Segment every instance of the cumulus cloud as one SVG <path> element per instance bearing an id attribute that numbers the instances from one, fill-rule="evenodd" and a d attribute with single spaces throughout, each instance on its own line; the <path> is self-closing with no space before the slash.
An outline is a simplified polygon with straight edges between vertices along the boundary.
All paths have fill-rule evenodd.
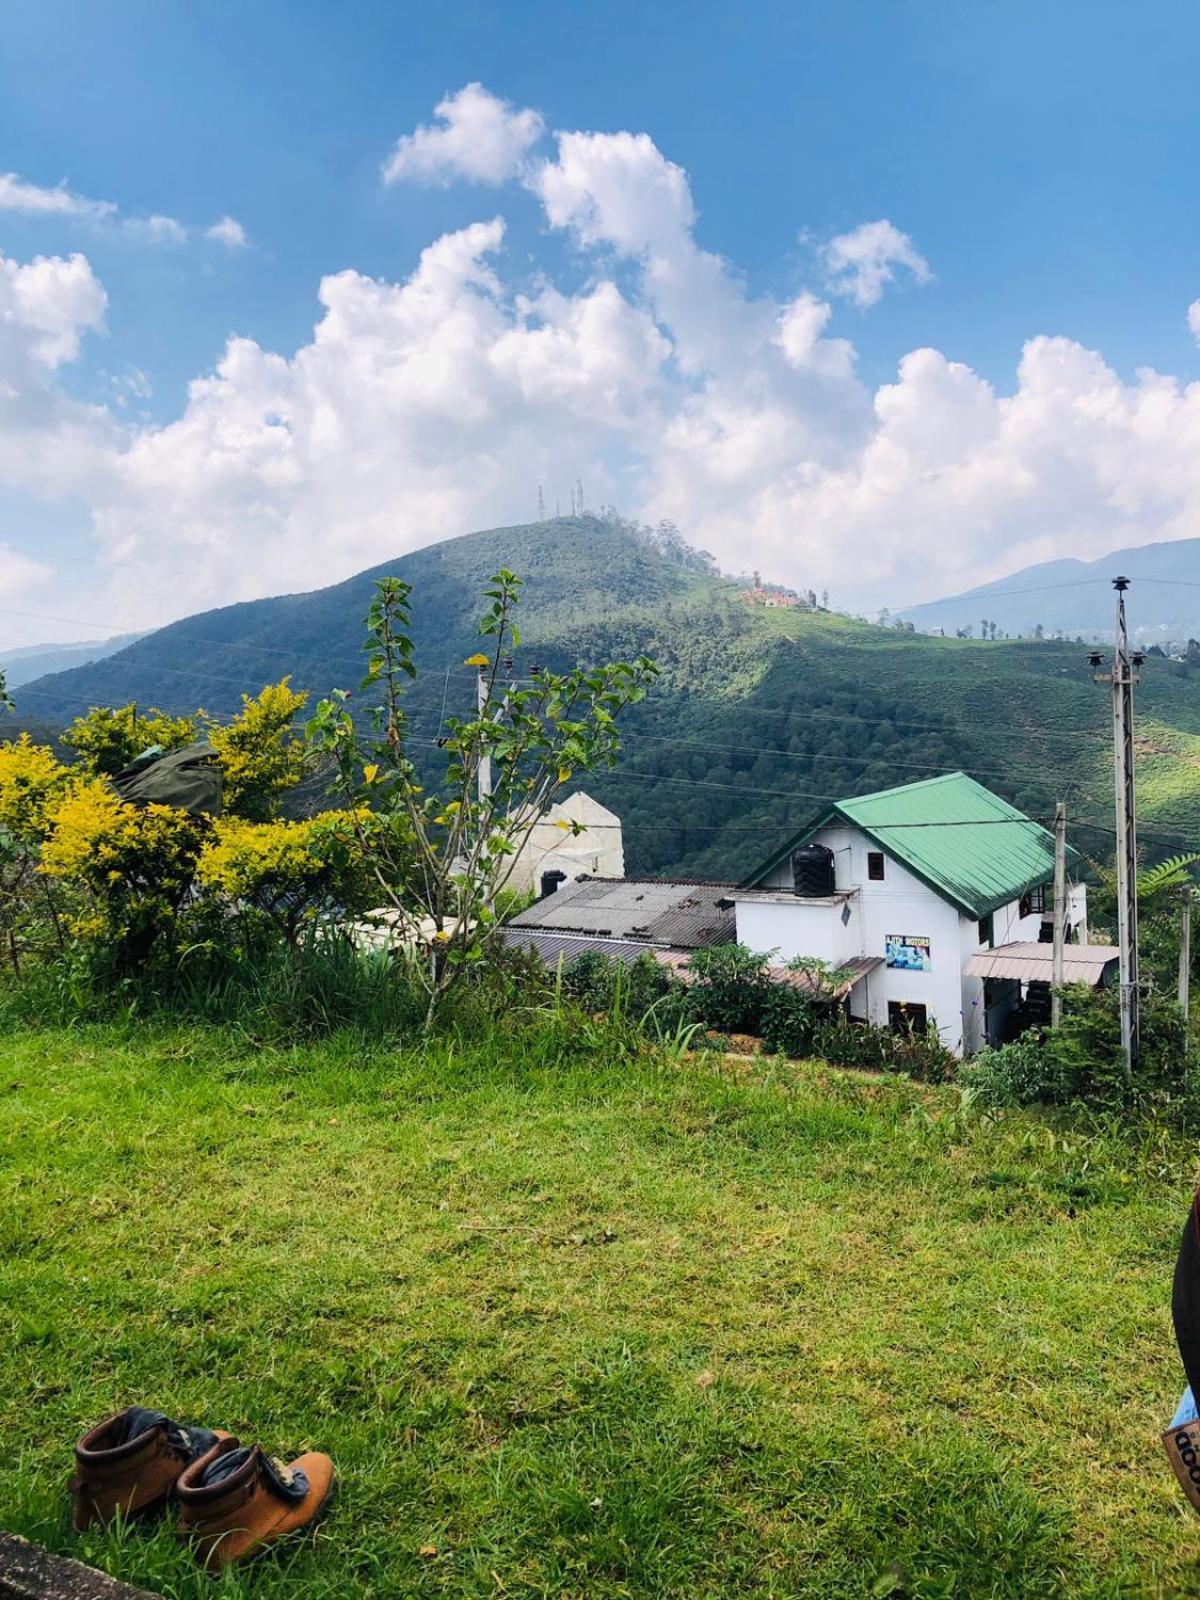
<path id="1" fill-rule="evenodd" d="M 241 223 L 226 214 L 205 230 L 205 237 L 222 244 L 232 250 L 246 247 L 249 242 L 247 234 Z"/>
<path id="2" fill-rule="evenodd" d="M 118 441 L 112 419 L 103 408 L 84 405 L 66 393 L 57 380 L 59 368 L 77 358 L 84 335 L 102 330 L 107 302 L 105 293 L 83 255 L 37 258 L 24 264 L 0 255 L 0 484 L 53 497 L 97 489 L 113 464 Z"/>
<path id="3" fill-rule="evenodd" d="M 898 268 L 907 271 L 918 284 L 928 283 L 933 276 L 928 263 L 915 247 L 911 238 L 886 219 L 880 219 L 835 237 L 824 247 L 823 255 L 832 291 L 852 299 L 861 307 L 870 307 L 879 301 L 886 286 L 895 280 Z"/>
<path id="4" fill-rule="evenodd" d="M 757 565 L 773 577 L 864 605 L 932 597 L 1031 562 L 1193 534 L 1200 521 L 1200 386 L 1146 370 L 1127 382 L 1097 353 L 1065 338 L 1030 338 L 1009 381 L 998 385 L 934 348 L 905 354 L 892 381 L 875 388 L 863 382 L 831 302 L 801 285 L 786 299 L 752 293 L 734 266 L 697 243 L 697 212 L 687 175 L 640 133 L 560 133 L 553 157 L 519 172 L 549 227 L 565 233 L 587 269 L 570 288 L 509 267 L 502 217 L 482 219 L 431 241 L 408 276 L 392 282 L 347 270 L 321 280 L 313 336 L 288 353 L 237 337 L 190 387 L 181 413 L 163 426 L 132 422 L 132 409 L 81 407 L 58 377 L 104 320 L 104 293 L 82 256 L 0 266 L 0 480 L 86 496 L 103 559 L 131 563 L 170 615 L 268 592 L 318 585 L 442 537 L 531 517 L 539 482 L 549 494 L 582 476 L 592 505 L 608 501 L 649 520 L 670 516 L 730 571 Z M 907 269 L 892 245 L 848 253 L 846 272 Z"/>
<path id="5" fill-rule="evenodd" d="M 447 95 L 435 108 L 436 123 L 423 125 L 398 140 L 383 168 L 383 180 L 390 185 L 404 180 L 443 187 L 458 178 L 491 185 L 501 184 L 519 172 L 530 150 L 541 137 L 545 127 L 541 115 L 532 109 L 516 109 L 474 81 L 455 93 Z"/>

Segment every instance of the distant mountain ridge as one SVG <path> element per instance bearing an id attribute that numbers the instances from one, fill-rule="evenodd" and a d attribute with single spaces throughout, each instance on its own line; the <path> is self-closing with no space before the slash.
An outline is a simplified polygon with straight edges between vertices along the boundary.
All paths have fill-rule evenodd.
<path id="1" fill-rule="evenodd" d="M 581 516 L 471 534 L 410 553 L 326 589 L 237 604 L 182 619 L 99 661 L 41 678 L 15 693 L 19 719 L 57 727 L 92 704 L 128 703 L 228 716 L 246 694 L 285 675 L 315 696 L 341 685 L 358 704 L 364 618 L 379 575 L 395 575 L 413 584 L 414 641 L 420 675 L 406 697 L 412 752 L 426 782 L 436 782 L 443 757 L 436 746 L 447 717 L 473 709 L 476 674 L 464 661 L 480 647 L 477 626 L 486 578 L 503 565 L 525 578 L 517 672 L 540 662 L 552 669 L 648 654 L 662 671 L 650 695 L 623 720 L 621 759 L 615 770 L 587 774 L 586 790 L 623 818 L 627 871 L 725 879 L 739 877 L 829 801 L 961 768 L 1037 818 L 1050 817 L 1057 797 L 1070 796 L 1074 841 L 1104 855 L 1111 833 L 1111 712 L 1077 644 L 985 643 L 877 627 L 827 612 L 751 606 L 690 547 L 611 520 Z M 1146 848 L 1169 838 L 1178 849 L 1200 840 L 1200 674 L 1190 664 L 1153 658 L 1138 690 L 1139 769 Z"/>
<path id="2" fill-rule="evenodd" d="M 145 637 L 143 633 L 129 633 L 97 641 L 71 642 L 26 646 L 0 650 L 0 671 L 10 689 L 34 682 L 37 678 L 102 659 Z"/>
<path id="3" fill-rule="evenodd" d="M 901 610 L 897 615 L 923 631 L 971 629 L 977 637 L 985 619 L 1010 636 L 1031 636 L 1039 625 L 1046 634 L 1083 635 L 1086 639 L 1112 637 L 1114 606 L 1111 579 L 1121 574 L 1130 578 L 1129 615 L 1134 636 L 1146 645 L 1200 637 L 1200 537 L 1123 549 L 1089 562 L 1068 558 L 1034 565 L 958 595 Z"/>

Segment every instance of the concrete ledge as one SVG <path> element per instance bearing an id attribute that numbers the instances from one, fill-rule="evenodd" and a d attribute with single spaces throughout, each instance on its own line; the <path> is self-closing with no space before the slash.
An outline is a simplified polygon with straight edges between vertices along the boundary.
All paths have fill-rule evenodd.
<path id="1" fill-rule="evenodd" d="M 0 1532 L 0 1600 L 157 1600 L 147 1591 L 133 1588 L 79 1562 L 53 1554 L 13 1534 Z"/>

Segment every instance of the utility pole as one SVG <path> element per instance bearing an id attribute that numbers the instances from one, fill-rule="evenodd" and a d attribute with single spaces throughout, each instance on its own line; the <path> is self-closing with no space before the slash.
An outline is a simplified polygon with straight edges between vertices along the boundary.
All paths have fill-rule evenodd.
<path id="1" fill-rule="evenodd" d="M 1054 823 L 1054 879 L 1051 1024 L 1055 1029 L 1060 1025 L 1062 1008 L 1061 991 L 1064 978 L 1064 954 L 1067 912 L 1066 869 L 1066 805 L 1061 801 L 1056 804 Z"/>
<path id="2" fill-rule="evenodd" d="M 478 795 L 481 807 L 485 806 L 492 793 L 492 780 L 491 759 L 486 748 L 486 741 L 481 741 L 482 747 L 477 769 Z M 488 666 L 481 666 L 478 671 L 477 690 L 477 710 L 478 718 L 481 722 L 486 719 L 490 698 Z"/>
<path id="3" fill-rule="evenodd" d="M 1190 961 L 1192 898 L 1192 889 L 1190 885 L 1185 885 L 1181 892 L 1181 918 L 1178 987 L 1178 997 L 1186 1028 L 1188 1022 L 1190 1005 Z"/>
<path id="4" fill-rule="evenodd" d="M 1138 670 L 1145 659 L 1141 653 L 1129 654 L 1124 595 L 1130 581 L 1121 575 L 1112 581 L 1117 594 L 1115 640 L 1112 673 L 1094 673 L 1097 682 L 1110 683 L 1112 692 L 1117 879 L 1118 883 L 1118 927 L 1120 951 L 1120 1007 L 1122 1044 L 1126 1080 L 1130 1082 L 1139 1057 L 1139 1029 L 1137 866 L 1133 728 L 1133 687 L 1139 680 Z M 1094 667 L 1101 662 L 1098 652 L 1089 657 Z"/>

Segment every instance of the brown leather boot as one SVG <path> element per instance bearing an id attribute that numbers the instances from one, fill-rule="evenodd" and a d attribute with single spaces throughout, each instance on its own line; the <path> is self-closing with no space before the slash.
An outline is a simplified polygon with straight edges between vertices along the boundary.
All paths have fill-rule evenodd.
<path id="1" fill-rule="evenodd" d="M 94 1522 L 106 1524 L 119 1514 L 126 1517 L 152 1509 L 168 1499 L 185 1467 L 227 1435 L 209 1429 L 185 1428 L 158 1412 L 133 1406 L 98 1425 L 80 1439 L 75 1448 L 76 1470 L 68 1485 L 74 1499 L 73 1524 L 81 1532 Z"/>
<path id="2" fill-rule="evenodd" d="M 306 1453 L 288 1465 L 263 1454 L 259 1446 L 243 1447 L 235 1437 L 220 1441 L 187 1468 L 176 1483 L 180 1509 L 179 1534 L 195 1542 L 197 1556 L 209 1570 L 250 1559 L 266 1546 L 313 1523 L 328 1501 L 335 1481 L 332 1459 L 322 1453 Z"/>

